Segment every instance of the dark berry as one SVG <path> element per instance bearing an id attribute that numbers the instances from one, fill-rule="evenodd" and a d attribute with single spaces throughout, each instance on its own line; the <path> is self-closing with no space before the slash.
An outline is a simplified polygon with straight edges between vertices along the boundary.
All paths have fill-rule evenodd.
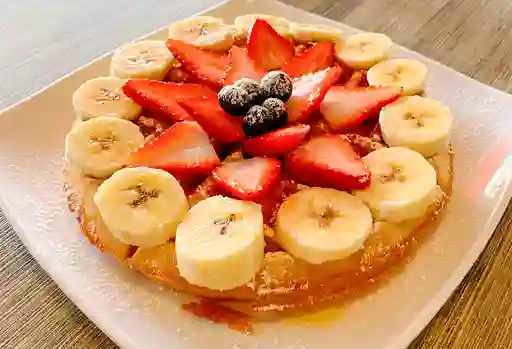
<path id="1" fill-rule="evenodd" d="M 283 101 L 287 101 L 291 96 L 293 87 L 291 79 L 288 75 L 282 72 L 278 71 L 273 71 L 266 74 L 263 78 L 261 82 L 261 87 L 262 93 L 265 98 L 277 98 Z"/>
<path id="2" fill-rule="evenodd" d="M 288 116 L 285 103 L 279 99 L 275 98 L 268 98 L 263 102 L 262 106 L 268 109 L 273 115 L 274 120 L 276 128 L 285 126 L 288 120 Z"/>
<path id="3" fill-rule="evenodd" d="M 258 105 L 254 105 L 256 106 L 251 107 L 246 116 L 244 117 L 242 126 L 244 131 L 247 136 L 251 137 L 260 135 L 273 128 L 274 119 L 272 113 L 266 108 Z"/>
<path id="4" fill-rule="evenodd" d="M 240 88 L 233 86 L 229 85 L 222 88 L 218 94 L 218 100 L 221 107 L 228 113 L 235 116 L 242 116 L 246 114 L 252 104 L 250 94 Z"/>
<path id="5" fill-rule="evenodd" d="M 252 105 L 258 104 L 261 100 L 261 91 L 259 83 L 251 79 L 247 78 L 241 78 L 241 79 L 237 81 L 233 86 L 238 87 L 247 92 L 250 96 Z"/>

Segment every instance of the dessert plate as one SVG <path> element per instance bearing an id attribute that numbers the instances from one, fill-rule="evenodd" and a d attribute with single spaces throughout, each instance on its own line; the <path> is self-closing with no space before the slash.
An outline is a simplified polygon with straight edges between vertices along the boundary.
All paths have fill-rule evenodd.
<path id="1" fill-rule="evenodd" d="M 107 74 L 110 56 L 103 57 L 76 71 L 32 97 L 2 112 L 0 119 L 0 202 L 21 239 L 36 259 L 83 312 L 123 348 L 252 348 L 278 347 L 285 349 L 319 348 L 386 349 L 405 348 L 426 325 L 461 281 L 489 240 L 512 195 L 512 139 L 507 134 L 512 126 L 512 120 L 508 114 L 512 108 L 512 96 L 483 85 L 416 53 L 394 45 L 392 55 L 420 60 L 429 67 L 430 76 L 426 94 L 452 107 L 456 120 L 451 139 L 455 155 L 453 197 L 437 230 L 422 246 L 404 269 L 375 291 L 348 304 L 340 311 L 334 311 L 314 322 L 311 316 L 299 321 L 286 321 L 257 324 L 253 335 L 245 335 L 185 313 L 179 308 L 183 297 L 161 288 L 98 251 L 80 234 L 78 225 L 66 207 L 67 201 L 62 192 L 63 139 L 74 121 L 71 94 L 86 80 Z M 203 13 L 220 17 L 231 23 L 236 16 L 251 13 L 265 13 L 283 16 L 296 22 L 336 25 L 349 33 L 357 30 L 272 0 L 232 0 Z M 150 38 L 166 39 L 167 28 L 146 36 Z"/>

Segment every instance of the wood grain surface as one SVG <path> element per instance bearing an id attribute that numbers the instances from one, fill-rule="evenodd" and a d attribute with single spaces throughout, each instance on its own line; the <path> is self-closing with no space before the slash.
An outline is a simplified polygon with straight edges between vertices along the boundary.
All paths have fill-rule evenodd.
<path id="1" fill-rule="evenodd" d="M 77 0 L 72 2 L 63 0 L 38 0 L 10 1 L 0 0 L 0 108 L 16 102 L 83 64 L 127 41 L 212 5 L 216 0 L 152 0 L 141 2 L 126 0 Z M 512 0 L 285 0 L 290 4 L 361 29 L 386 33 L 396 42 L 419 52 L 478 80 L 508 92 L 512 90 Z M 117 348 L 114 344 L 73 305 L 27 252 L 0 211 L 0 348 L 91 348 Z M 410 349 L 504 349 L 512 347 L 512 205 L 508 209 L 488 246 L 464 281 L 439 313 L 412 345 Z"/>

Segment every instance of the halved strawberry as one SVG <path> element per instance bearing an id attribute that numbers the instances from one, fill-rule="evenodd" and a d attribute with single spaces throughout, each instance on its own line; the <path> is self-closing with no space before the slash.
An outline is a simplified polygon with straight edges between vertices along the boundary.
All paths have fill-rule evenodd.
<path id="1" fill-rule="evenodd" d="M 209 140 L 208 136 L 196 122 L 184 121 L 175 124 L 166 130 L 156 138 L 130 154 L 127 160 L 127 165 L 133 167 L 144 166 L 166 170 L 178 176 L 202 174 L 210 172 L 221 163 L 212 145 Z"/>
<path id="2" fill-rule="evenodd" d="M 332 135 L 326 135 L 313 138 L 306 143 L 300 146 L 286 157 L 285 165 L 292 178 L 309 185 L 333 188 L 340 190 L 348 190 L 365 189 L 370 185 L 371 175 L 368 169 L 353 149 L 349 142 L 340 136 Z"/>
<path id="3" fill-rule="evenodd" d="M 280 176 L 281 164 L 279 160 L 271 158 L 267 158 L 255 157 L 255 158 L 232 162 L 228 162 L 217 168 L 213 172 L 213 176 L 218 186 L 232 195 L 237 198 L 245 200 L 255 200 L 264 197 L 278 181 Z"/>
<path id="4" fill-rule="evenodd" d="M 173 121 L 194 120 L 199 123 L 206 132 L 217 140 L 223 143 L 237 142 L 244 138 L 244 134 L 239 120 L 225 113 L 218 103 L 217 94 L 214 90 L 204 85 L 196 84 L 185 84 L 139 79 L 132 79 L 127 82 L 124 87 L 125 93 L 132 98 L 144 108 L 153 109 L 160 115 L 166 112 Z M 181 109 L 180 119 L 175 114 Z M 144 96 L 145 98 L 138 101 L 139 96 Z"/>
<path id="5" fill-rule="evenodd" d="M 295 52 L 293 42 L 290 40 L 281 36 L 269 23 L 262 19 L 257 19 L 252 28 L 248 41 L 248 53 L 252 60 L 262 69 L 266 71 L 275 70 L 280 68 L 293 57 Z"/>
<path id="6" fill-rule="evenodd" d="M 229 60 L 227 70 L 224 79 L 224 85 L 229 85 L 233 84 L 238 80 L 244 77 L 252 79 L 258 81 L 265 75 L 265 71 L 257 67 L 249 56 L 246 50 L 237 46 L 232 46 L 232 47 L 229 53 Z"/>
<path id="7" fill-rule="evenodd" d="M 332 65 L 334 60 L 334 44 L 330 41 L 320 41 L 313 46 L 296 55 L 287 63 L 285 65 L 282 70 L 290 76 L 293 77 L 298 77 L 316 72 L 320 70 L 324 70 Z"/>
<path id="8" fill-rule="evenodd" d="M 175 98 L 173 98 L 171 94 L 166 93 L 166 85 L 170 83 L 143 79 L 130 79 L 123 85 L 123 92 L 129 97 L 142 107 L 149 110 L 158 116 L 174 122 L 188 120 L 193 120 L 190 114 L 178 104 Z"/>
<path id="9" fill-rule="evenodd" d="M 193 45 L 177 40 L 169 39 L 167 42 L 167 47 L 180 62 L 185 70 L 199 79 L 213 87 L 221 87 L 227 64 L 228 58 L 226 54 L 207 51 L 200 49 Z"/>
<path id="10" fill-rule="evenodd" d="M 382 107 L 396 100 L 401 94 L 401 88 L 394 86 L 372 87 L 349 88 L 341 86 L 333 86 L 327 93 L 320 106 L 320 110 L 332 130 L 336 132 L 346 132 L 362 124 L 364 121 L 376 116 Z"/>
<path id="11" fill-rule="evenodd" d="M 259 136 L 248 139 L 243 143 L 243 151 L 254 156 L 273 156 L 284 155 L 295 149 L 304 139 L 310 130 L 310 126 L 299 124 L 281 128 Z"/>
<path id="12" fill-rule="evenodd" d="M 311 113 L 317 108 L 318 108 L 328 90 L 339 78 L 342 71 L 341 67 L 335 66 L 318 72 L 300 77 L 293 80 L 293 91 L 291 96 L 287 103 L 288 123 L 302 122 L 306 121 Z"/>
<path id="13" fill-rule="evenodd" d="M 224 111 L 220 106 L 218 102 L 217 96 L 214 92 L 214 95 L 199 97 L 192 97 L 179 100 L 179 104 L 192 115 L 193 119 L 200 124 L 203 129 L 212 137 L 222 143 L 229 143 L 242 141 L 245 136 L 241 125 L 241 120 L 231 116 Z"/>

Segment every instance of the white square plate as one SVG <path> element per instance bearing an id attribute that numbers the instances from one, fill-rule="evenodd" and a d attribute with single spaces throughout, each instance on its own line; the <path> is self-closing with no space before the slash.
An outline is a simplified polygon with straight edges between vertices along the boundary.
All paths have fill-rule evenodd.
<path id="1" fill-rule="evenodd" d="M 32 254 L 73 301 L 105 332 L 123 348 L 211 348 L 271 348 L 292 349 L 307 348 L 396 349 L 405 348 L 429 321 L 460 282 L 485 246 L 511 198 L 512 158 L 512 139 L 508 134 L 512 129 L 512 97 L 468 78 L 418 54 L 395 45 L 392 55 L 420 60 L 429 67 L 430 76 L 427 94 L 447 104 L 453 109 L 456 119 L 452 140 L 455 157 L 455 176 L 453 198 L 437 231 L 422 247 L 404 270 L 375 292 L 350 305 L 333 321 L 323 326 L 310 327 L 287 322 L 258 324 L 254 335 L 247 336 L 194 317 L 180 310 L 180 298 L 171 291 L 164 290 L 97 251 L 80 233 L 74 216 L 68 212 L 62 190 L 61 173 L 64 138 L 74 118 L 71 102 L 72 92 L 85 81 L 108 73 L 109 57 L 104 57 L 78 70 L 32 97 L 4 111 L 0 118 L 0 196 L 2 205 L 20 237 Z M 355 30 L 329 20 L 271 0 L 233 0 L 205 12 L 231 22 L 238 15 L 250 13 L 265 13 L 283 16 L 298 22 L 337 25 L 349 33 Z M 149 36 L 165 40 L 166 28 Z"/>

